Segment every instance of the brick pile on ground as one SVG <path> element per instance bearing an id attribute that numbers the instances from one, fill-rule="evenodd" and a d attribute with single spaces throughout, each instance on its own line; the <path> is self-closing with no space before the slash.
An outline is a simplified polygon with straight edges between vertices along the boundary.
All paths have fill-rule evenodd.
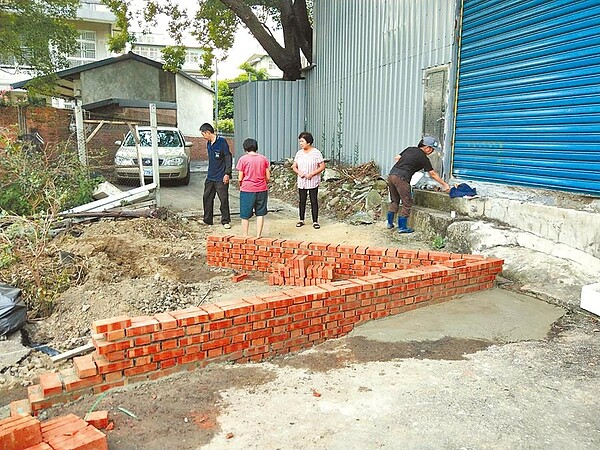
<path id="1" fill-rule="evenodd" d="M 107 437 L 96 426 L 105 428 L 108 423 L 108 411 L 97 411 L 91 418 L 92 422 L 84 420 L 72 414 L 66 415 L 42 422 L 30 415 L 23 412 L 22 405 L 15 401 L 11 406 L 11 417 L 0 421 L 0 449 L 5 450 L 108 450 Z"/>

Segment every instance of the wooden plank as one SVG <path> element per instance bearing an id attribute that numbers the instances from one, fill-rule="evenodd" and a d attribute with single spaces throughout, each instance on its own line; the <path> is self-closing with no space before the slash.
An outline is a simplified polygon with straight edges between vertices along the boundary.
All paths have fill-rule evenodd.
<path id="1" fill-rule="evenodd" d="M 55 356 L 51 357 L 51 361 L 55 363 L 83 354 L 88 353 L 94 350 L 95 346 L 90 342 L 82 346 L 72 349 L 68 351 Z"/>

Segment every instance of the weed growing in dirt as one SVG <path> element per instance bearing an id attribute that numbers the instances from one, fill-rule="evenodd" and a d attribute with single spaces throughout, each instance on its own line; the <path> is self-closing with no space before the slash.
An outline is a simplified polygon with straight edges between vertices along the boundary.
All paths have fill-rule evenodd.
<path id="1" fill-rule="evenodd" d="M 431 245 L 434 250 L 439 250 L 443 249 L 446 245 L 446 238 L 438 235 L 434 237 L 434 238 Z"/>

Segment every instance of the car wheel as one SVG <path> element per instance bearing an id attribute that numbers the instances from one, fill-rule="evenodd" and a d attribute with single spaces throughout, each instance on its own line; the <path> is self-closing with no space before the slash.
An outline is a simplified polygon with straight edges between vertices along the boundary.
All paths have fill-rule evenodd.
<path id="1" fill-rule="evenodd" d="M 190 166 L 188 162 L 187 171 L 185 178 L 181 179 L 180 182 L 181 185 L 189 185 L 191 175 Z"/>

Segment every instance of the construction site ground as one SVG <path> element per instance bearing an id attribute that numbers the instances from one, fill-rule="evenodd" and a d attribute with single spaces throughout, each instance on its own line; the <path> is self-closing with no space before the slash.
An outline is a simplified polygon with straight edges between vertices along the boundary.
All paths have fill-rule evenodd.
<path id="1" fill-rule="evenodd" d="M 109 449 L 355 449 L 404 448 L 411 449 L 554 448 L 593 449 L 600 447 L 600 399 L 597 393 L 600 375 L 600 324 L 597 317 L 575 308 L 567 310 L 525 294 L 539 285 L 549 292 L 553 283 L 564 284 L 551 257 L 540 267 L 538 254 L 530 274 L 520 251 L 521 267 L 518 281 L 499 278 L 499 287 L 357 327 L 348 337 L 327 342 L 307 351 L 254 364 L 213 364 L 193 372 L 181 373 L 152 382 L 128 386 L 42 411 L 42 420 L 72 412 L 82 417 L 92 408 L 109 411 L 115 428 L 107 432 Z M 86 270 L 84 280 L 63 293 L 52 317 L 28 323 L 24 331 L 29 342 L 63 351 L 88 341 L 91 321 L 123 314 L 142 315 L 273 290 L 257 272 L 241 282 L 231 283 L 232 270 L 206 266 L 205 238 L 209 234 L 240 234 L 240 219 L 234 214 L 231 231 L 221 228 L 218 216 L 212 228 L 200 224 L 203 173 L 195 170 L 189 187 L 168 187 L 161 192 L 161 201 L 166 207 L 166 220 L 148 219 L 107 220 L 77 226 L 78 232 L 56 241 L 57 250 L 68 253 Z M 403 236 L 386 229 L 383 222 L 357 226 L 333 219 L 324 211 L 319 231 L 307 226 L 296 228 L 297 210 L 290 202 L 271 198 L 264 236 L 282 239 L 431 250 L 431 243 L 421 240 L 418 233 Z M 8 402 L 26 397 L 26 384 L 34 383 L 39 372 L 70 366 L 70 362 L 53 364 L 45 354 L 35 350 L 0 374 L 0 414 L 6 415 Z M 232 189 L 232 211 L 237 211 L 237 191 Z"/>

